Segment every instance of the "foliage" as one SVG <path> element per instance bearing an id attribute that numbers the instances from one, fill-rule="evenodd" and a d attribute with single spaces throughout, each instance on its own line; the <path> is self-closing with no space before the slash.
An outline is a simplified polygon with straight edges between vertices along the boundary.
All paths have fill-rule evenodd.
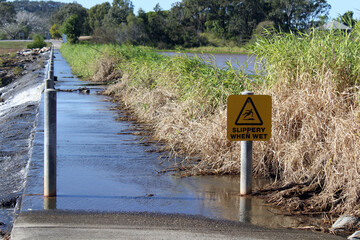
<path id="1" fill-rule="evenodd" d="M 15 8 L 13 4 L 9 2 L 0 2 L 0 26 L 1 26 L 7 23 L 11 23 L 15 21 L 16 13 Z"/>
<path id="2" fill-rule="evenodd" d="M 34 48 L 42 48 L 46 46 L 47 46 L 46 42 L 45 42 L 43 37 L 41 35 L 37 34 L 36 33 L 33 37 L 33 42 L 27 45 L 27 48 L 33 49 Z"/>
<path id="3" fill-rule="evenodd" d="M 54 14 L 57 11 L 62 7 L 66 5 L 65 3 L 54 1 L 38 1 L 20 0 L 16 0 L 11 2 L 14 6 L 16 12 L 23 11 L 27 12 L 32 13 L 41 18 L 49 19 L 53 13 Z"/>
<path id="4" fill-rule="evenodd" d="M 62 31 L 67 37 L 70 43 L 77 43 L 80 35 L 81 34 L 82 24 L 81 20 L 78 15 L 74 14 L 67 18 L 62 27 Z"/>
<path id="5" fill-rule="evenodd" d="M 10 23 L 5 24 L 2 28 L 3 31 L 13 39 L 19 38 L 26 39 L 30 36 L 31 33 L 43 33 L 44 29 L 46 26 L 43 19 L 40 18 L 34 14 L 29 12 L 21 11 L 16 13 L 16 20 Z"/>
<path id="6" fill-rule="evenodd" d="M 133 13 L 134 6 L 130 0 L 113 0 L 112 5 L 107 14 L 105 15 L 104 20 L 104 24 L 107 26 L 111 26 L 116 27 L 123 23 L 127 23 L 126 19 L 129 14 Z"/>
<path id="7" fill-rule="evenodd" d="M 45 35 L 49 30 L 50 26 L 49 21 L 50 15 L 53 13 L 65 4 L 51 1 L 46 1 L 48 2 L 40 1 L 17 0 L 12 2 L 0 1 L 0 22 L 1 30 L 8 36 L 5 38 L 18 39 L 27 39 L 34 33 L 41 34 Z"/>
<path id="8" fill-rule="evenodd" d="M 6 40 L 7 39 L 7 35 L 5 33 L 1 32 L 0 33 L 0 40 Z"/>
<path id="9" fill-rule="evenodd" d="M 274 22 L 270 21 L 264 21 L 259 23 L 254 30 L 252 37 L 252 41 L 257 41 L 255 40 L 259 37 L 265 37 L 271 33 L 275 31 L 275 26 Z"/>
<path id="10" fill-rule="evenodd" d="M 60 28 L 61 26 L 59 24 L 55 23 L 55 24 L 51 26 L 50 30 L 50 34 L 52 39 L 58 39 L 62 37 L 61 34 Z"/>
<path id="11" fill-rule="evenodd" d="M 264 38 L 258 40 L 253 49 L 254 53 L 260 56 L 265 66 L 266 74 L 264 79 L 266 84 L 260 89 L 262 93 L 271 94 L 273 102 L 273 114 L 272 137 L 271 142 L 258 145 L 256 158 L 260 160 L 255 166 L 255 172 L 276 178 L 279 184 L 286 187 L 272 194 L 271 203 L 284 206 L 291 211 L 309 212 L 323 212 L 336 215 L 349 214 L 360 215 L 358 182 L 360 178 L 360 170 L 359 166 L 360 150 L 359 134 L 360 124 L 359 120 L 360 112 L 359 98 L 360 58 L 360 49 L 359 22 L 351 33 L 336 31 L 322 31 L 314 29 L 308 34 L 294 32 L 289 34 L 285 33 L 270 34 Z"/>
<path id="12" fill-rule="evenodd" d="M 324 0 L 314 0 L 310 1 L 306 0 L 300 0 L 296 1 L 288 0 L 268 0 L 267 3 L 270 8 L 269 15 L 269 20 L 272 21 L 284 31 L 288 32 L 290 30 L 305 30 L 311 27 L 311 25 L 314 21 L 319 15 L 325 14 L 330 10 L 330 5 Z"/>
<path id="13" fill-rule="evenodd" d="M 56 12 L 51 16 L 50 21 L 52 25 L 56 23 L 60 25 L 63 25 L 68 19 L 74 15 L 77 15 L 78 20 L 77 20 L 75 28 L 78 30 L 80 30 L 80 34 L 84 34 L 85 35 L 89 34 L 90 30 L 90 28 L 87 20 L 88 18 L 88 10 L 80 5 L 81 4 L 73 3 L 69 3 L 71 4 L 67 4 L 62 7 Z"/>
<path id="14" fill-rule="evenodd" d="M 95 5 L 94 7 L 90 8 L 89 13 L 89 19 L 88 17 L 89 24 L 92 30 L 94 30 L 102 26 L 103 25 L 103 21 L 105 17 L 108 13 L 111 7 L 110 3 L 109 2 L 105 2 L 105 3 Z"/>
<path id="15" fill-rule="evenodd" d="M 231 42 L 240 45 L 249 41 L 256 27 L 262 22 L 272 22 L 276 27 L 286 32 L 296 29 L 304 30 L 322 21 L 328 12 L 329 6 L 325 0 L 303 0 L 299 1 L 279 0 L 272 1 L 266 0 L 240 1 L 242 2 L 227 0 L 183 0 L 174 4 L 169 11 L 162 10 L 159 4 L 155 5 L 154 10 L 146 13 L 140 9 L 137 16 L 134 15 L 131 0 L 114 0 L 113 4 L 97 5 L 90 10 L 91 16 L 89 22 L 95 35 L 95 39 L 104 39 L 109 38 L 104 33 L 111 32 L 115 34 L 111 40 L 113 42 L 138 44 L 161 48 L 173 48 L 177 46 L 188 47 L 199 47 L 213 43 L 211 38 L 222 39 L 222 47 Z M 317 18 L 323 16 L 322 20 Z"/>

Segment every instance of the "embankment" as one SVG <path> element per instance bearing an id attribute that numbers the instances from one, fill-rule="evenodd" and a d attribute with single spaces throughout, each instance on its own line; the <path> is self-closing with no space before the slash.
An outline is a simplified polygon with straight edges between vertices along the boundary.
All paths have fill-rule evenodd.
<path id="1" fill-rule="evenodd" d="M 177 167 L 184 170 L 184 174 L 239 174 L 240 143 L 228 141 L 226 137 L 226 98 L 232 94 L 239 94 L 243 89 L 252 90 L 258 94 L 272 95 L 273 107 L 272 140 L 254 144 L 254 171 L 256 176 L 274 179 L 274 184 L 266 189 L 261 189 L 257 194 L 267 194 L 271 202 L 288 210 L 302 213 L 339 215 L 345 213 L 360 215 L 359 195 L 360 167 L 358 159 L 360 159 L 358 85 L 360 61 L 359 57 L 360 45 L 357 30 L 350 34 L 335 32 L 322 32 L 314 31 L 308 35 L 288 34 L 280 34 L 259 39 L 252 50 L 256 55 L 264 57 L 262 63 L 267 73 L 260 78 L 247 76 L 230 67 L 227 71 L 204 64 L 201 60 L 179 56 L 172 58 L 161 56 L 147 49 L 128 46 L 100 45 L 64 45 L 60 51 L 73 67 L 74 73 L 85 78 L 108 83 L 109 87 L 105 93 L 112 96 L 126 108 L 130 109 L 140 122 L 149 123 L 156 139 L 165 141 L 175 160 L 180 156 Z"/>

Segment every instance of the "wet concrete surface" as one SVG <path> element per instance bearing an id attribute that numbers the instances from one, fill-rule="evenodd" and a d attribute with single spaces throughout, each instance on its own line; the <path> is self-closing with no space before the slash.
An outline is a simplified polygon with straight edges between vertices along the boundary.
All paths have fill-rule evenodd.
<path id="1" fill-rule="evenodd" d="M 83 94 L 76 92 L 58 92 L 58 132 L 58 153 L 57 164 L 58 168 L 57 185 L 58 193 L 57 197 L 47 199 L 42 196 L 43 192 L 43 110 L 41 106 L 38 126 L 36 132 L 27 183 L 21 206 L 20 223 L 23 215 L 32 215 L 35 219 L 44 213 L 43 209 L 74 212 L 83 211 L 111 213 L 116 212 L 145 212 L 152 213 L 196 215 L 214 219 L 223 219 L 275 228 L 284 227 L 299 226 L 301 219 L 274 214 L 272 209 L 265 205 L 260 199 L 252 198 L 243 198 L 238 195 L 239 190 L 238 177 L 198 177 L 182 178 L 170 173 L 158 175 L 158 171 L 162 170 L 161 162 L 165 153 L 158 153 L 151 151 L 155 146 L 143 144 L 143 136 L 119 133 L 133 133 L 133 123 L 115 121 L 116 118 L 121 117 L 124 113 L 112 109 L 117 106 L 107 98 L 96 93 L 102 89 L 97 86 L 87 86 L 91 89 L 89 94 Z M 76 89 L 85 84 L 74 77 L 69 66 L 56 49 L 55 54 L 55 74 L 58 78 L 55 88 L 60 89 Z"/>

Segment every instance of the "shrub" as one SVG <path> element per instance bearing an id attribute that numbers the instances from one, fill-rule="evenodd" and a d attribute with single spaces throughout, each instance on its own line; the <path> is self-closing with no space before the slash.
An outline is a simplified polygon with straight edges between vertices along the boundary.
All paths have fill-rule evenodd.
<path id="1" fill-rule="evenodd" d="M 47 44 L 44 40 L 44 39 L 41 35 L 37 34 L 36 33 L 33 37 L 33 42 L 27 45 L 27 48 L 33 49 L 34 48 L 42 48 L 46 46 L 47 46 Z"/>

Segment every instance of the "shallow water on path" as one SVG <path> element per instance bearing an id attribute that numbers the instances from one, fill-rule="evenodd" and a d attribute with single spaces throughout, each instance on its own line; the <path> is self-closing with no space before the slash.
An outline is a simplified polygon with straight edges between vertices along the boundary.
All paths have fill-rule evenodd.
<path id="1" fill-rule="evenodd" d="M 22 211 L 28 211 L 46 209 L 79 210 L 93 211 L 146 212 L 174 213 L 200 215 L 216 219 L 225 219 L 239 221 L 273 228 L 294 226 L 298 226 L 301 219 L 274 214 L 275 210 L 270 208 L 260 199 L 252 197 L 239 197 L 239 177 L 222 176 L 222 177 L 209 176 L 181 178 L 175 174 L 158 174 L 163 168 L 160 164 L 166 157 L 166 153 L 157 153 L 151 150 L 157 146 L 144 144 L 144 137 L 133 134 L 121 134 L 135 132 L 133 123 L 114 120 L 127 114 L 113 109 L 117 106 L 106 97 L 96 94 L 102 87 L 90 86 L 90 94 L 83 94 L 76 92 L 58 92 L 58 156 L 57 160 L 58 168 L 58 194 L 56 198 L 44 199 L 42 195 L 43 163 L 43 113 L 41 108 L 38 127 L 36 133 L 27 186 L 22 204 Z M 59 52 L 55 50 L 55 74 L 58 78 L 55 88 L 60 89 L 77 89 L 86 82 L 81 82 L 72 75 L 70 68 Z"/>

